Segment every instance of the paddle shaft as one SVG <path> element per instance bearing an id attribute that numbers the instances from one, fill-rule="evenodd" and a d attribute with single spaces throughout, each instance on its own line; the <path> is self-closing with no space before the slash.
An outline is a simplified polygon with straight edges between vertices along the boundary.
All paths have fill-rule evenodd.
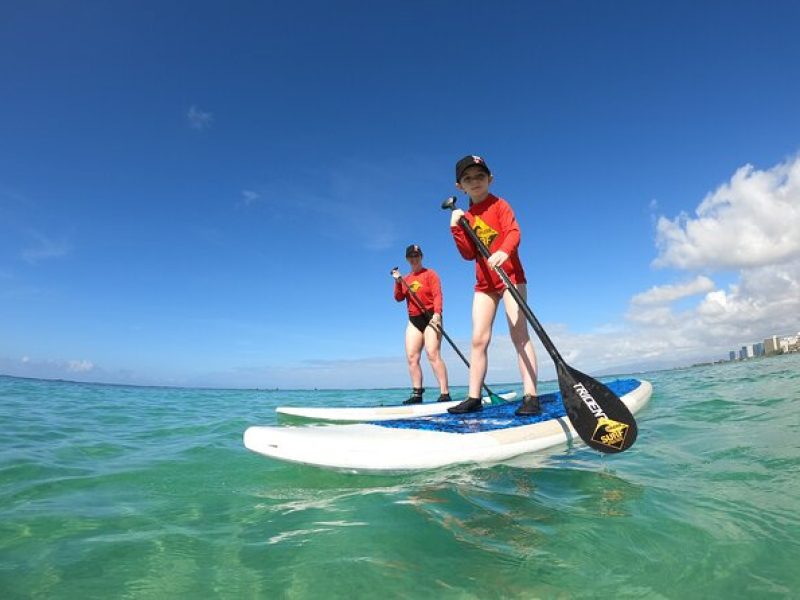
<path id="1" fill-rule="evenodd" d="M 430 318 L 433 313 L 426 309 L 418 297 L 401 275 L 398 279 L 406 289 L 410 297 L 415 304 L 424 314 Z M 470 366 L 470 363 L 446 332 L 441 324 L 438 327 L 439 330 L 451 346 L 467 367 L 469 370 Z M 483 388 L 490 397 L 495 395 L 484 382 Z"/>

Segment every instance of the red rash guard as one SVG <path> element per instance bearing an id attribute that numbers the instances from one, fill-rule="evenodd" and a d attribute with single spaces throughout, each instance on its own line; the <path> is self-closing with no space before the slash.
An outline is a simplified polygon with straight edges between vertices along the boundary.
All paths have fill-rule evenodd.
<path id="1" fill-rule="evenodd" d="M 520 230 L 510 205 L 503 199 L 490 194 L 484 201 L 473 205 L 464 214 L 471 227 L 488 248 L 491 254 L 501 250 L 508 254 L 508 258 L 501 266 L 514 284 L 526 283 L 525 274 L 518 255 L 518 248 L 520 241 Z M 500 277 L 488 266 L 485 258 L 481 255 L 460 225 L 456 225 L 450 228 L 458 250 L 465 260 L 476 260 L 476 282 L 475 291 L 491 293 L 502 293 L 505 287 Z"/>
<path id="2" fill-rule="evenodd" d="M 408 286 L 415 292 L 417 297 L 426 310 L 441 314 L 443 302 L 440 280 L 435 271 L 423 267 L 419 272 L 406 274 L 403 278 Z M 423 315 L 423 313 L 412 299 L 401 282 L 397 279 L 394 290 L 394 298 L 399 302 L 407 299 L 407 304 L 409 316 Z"/>

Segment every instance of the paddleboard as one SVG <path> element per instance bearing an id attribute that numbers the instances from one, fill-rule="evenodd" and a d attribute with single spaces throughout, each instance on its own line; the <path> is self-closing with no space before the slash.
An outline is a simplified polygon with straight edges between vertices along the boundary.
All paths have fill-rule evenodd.
<path id="1" fill-rule="evenodd" d="M 249 450 L 275 459 L 350 472 L 378 472 L 387 473 L 425 470 L 463 463 L 488 463 L 501 461 L 566 443 L 582 443 L 569 422 L 559 393 L 540 395 L 542 414 L 530 417 L 517 417 L 513 414 L 521 401 L 486 407 L 481 412 L 464 415 L 441 414 L 424 417 L 353 424 L 323 424 L 301 427 L 253 426 L 244 432 L 244 444 Z M 653 391 L 650 382 L 634 379 L 623 379 L 605 383 L 636 414 L 648 401 Z"/>
<path id="2" fill-rule="evenodd" d="M 459 400 L 448 402 L 432 402 L 408 405 L 401 405 L 366 407 L 294 407 L 282 406 L 275 410 L 280 416 L 306 420 L 340 422 L 356 422 L 379 421 L 427 416 L 446 413 L 448 408 L 457 404 L 461 401 Z M 507 401 L 511 401 L 517 396 L 517 392 L 499 392 L 498 396 Z M 488 405 L 492 402 L 488 396 L 483 398 L 484 405 Z"/>

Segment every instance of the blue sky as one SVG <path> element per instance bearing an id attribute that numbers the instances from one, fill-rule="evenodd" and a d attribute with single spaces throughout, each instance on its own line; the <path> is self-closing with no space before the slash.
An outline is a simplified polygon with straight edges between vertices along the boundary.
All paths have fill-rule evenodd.
<path id="1" fill-rule="evenodd" d="M 445 328 L 466 352 L 474 269 L 457 255 L 440 201 L 453 192 L 453 162 L 468 152 L 483 155 L 497 176 L 492 190 L 512 203 L 523 231 L 521 256 L 528 272 L 531 306 L 571 365 L 600 374 L 727 357 L 727 348 L 800 329 L 800 153 L 799 5 L 795 2 L 519 2 L 296 3 L 11 2 L 0 5 L 0 374 L 126 383 L 247 387 L 384 387 L 408 385 L 403 352 L 404 311 L 392 298 L 391 266 L 404 265 L 403 248 L 412 241 L 424 247 L 426 264 L 440 273 L 445 293 Z M 518 381 L 503 321 L 498 321 L 490 357 L 490 381 Z M 467 373 L 453 353 L 446 353 L 453 383 L 464 384 Z M 540 347 L 543 378 L 552 377 L 551 365 Z"/>

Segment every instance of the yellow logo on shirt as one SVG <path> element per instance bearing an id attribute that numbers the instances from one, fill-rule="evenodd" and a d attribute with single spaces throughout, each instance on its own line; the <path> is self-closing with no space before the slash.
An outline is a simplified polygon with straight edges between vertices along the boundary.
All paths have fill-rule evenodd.
<path id="1" fill-rule="evenodd" d="M 489 248 L 494 239 L 499 235 L 498 232 L 485 223 L 480 217 L 476 216 L 473 223 L 472 227 L 479 238 L 487 248 Z"/>
<path id="2" fill-rule="evenodd" d="M 409 286 L 409 287 L 415 294 L 422 286 L 422 285 L 418 280 L 414 280 Z"/>

